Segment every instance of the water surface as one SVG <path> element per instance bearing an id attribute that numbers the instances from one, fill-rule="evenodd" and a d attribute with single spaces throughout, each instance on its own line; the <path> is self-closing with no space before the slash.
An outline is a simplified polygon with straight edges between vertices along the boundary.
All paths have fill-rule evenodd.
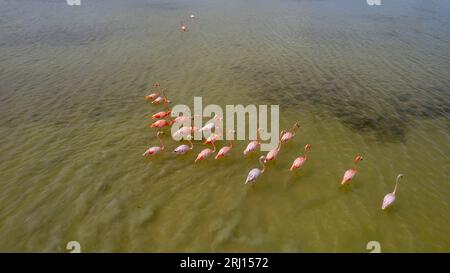
<path id="1" fill-rule="evenodd" d="M 367 6 L 366 1 L 296 0 L 162 1 L 82 0 L 81 7 L 69 6 L 62 0 L 0 0 L 0 235 L 0 251 L 62 252 L 68 241 L 79 241 L 84 252 L 220 251 L 365 252 L 367 242 L 377 240 L 385 252 L 403 251 L 408 252 L 450 251 L 449 119 L 450 113 L 450 6 L 446 1 L 405 0 L 385 1 L 382 6 Z M 257 165 L 257 155 L 243 159 L 242 151 L 248 142 L 237 142 L 230 157 L 219 162 L 210 160 L 194 166 L 195 154 L 205 147 L 197 144 L 193 153 L 178 158 L 167 152 L 154 159 L 145 159 L 140 155 L 148 146 L 156 144 L 155 132 L 148 127 L 150 115 L 162 109 L 145 102 L 148 86 L 157 80 L 166 87 L 173 103 L 192 105 L 194 96 L 202 96 L 204 104 L 280 104 L 280 128 L 290 128 L 297 119 L 302 126 L 294 140 L 283 148 L 278 159 L 253 187 L 243 186 L 248 171 Z M 351 188 L 339 189 L 339 182 L 344 171 L 353 166 L 353 159 L 358 152 L 365 156 Z M 384 195 L 392 190 L 397 173 L 406 174 L 398 191 L 396 206 L 388 212 L 381 211 L 380 206 Z M 313 146 L 305 168 L 292 175 L 287 169 L 308 142 Z M 178 145 L 166 135 L 164 139 L 169 152 Z M 189 32 L 179 33 L 180 19 L 188 24 Z M 191 23 L 187 17 L 194 12 L 198 18 Z"/>

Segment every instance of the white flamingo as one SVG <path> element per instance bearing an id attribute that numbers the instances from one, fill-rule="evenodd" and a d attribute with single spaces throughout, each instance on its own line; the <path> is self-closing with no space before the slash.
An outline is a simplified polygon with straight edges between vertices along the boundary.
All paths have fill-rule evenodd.
<path id="1" fill-rule="evenodd" d="M 255 182 L 258 177 L 263 173 L 265 172 L 266 167 L 264 163 L 265 163 L 265 156 L 261 156 L 259 159 L 259 161 L 263 168 L 262 169 L 256 168 L 252 169 L 248 174 L 245 184 Z"/>
<path id="2" fill-rule="evenodd" d="M 396 183 L 395 187 L 392 193 L 390 193 L 386 194 L 383 200 L 382 206 L 382 210 L 384 210 L 390 206 L 395 202 L 396 198 L 396 192 L 400 178 L 404 177 L 403 176 L 403 174 L 400 174 L 397 176 Z"/>

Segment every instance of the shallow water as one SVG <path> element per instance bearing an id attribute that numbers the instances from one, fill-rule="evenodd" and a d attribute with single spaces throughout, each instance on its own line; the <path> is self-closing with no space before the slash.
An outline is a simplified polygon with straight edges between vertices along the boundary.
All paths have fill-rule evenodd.
<path id="1" fill-rule="evenodd" d="M 83 0 L 80 7 L 67 6 L 63 0 L 0 0 L 0 251 L 62 252 L 68 241 L 79 240 L 83 252 L 119 251 L 221 251 L 366 252 L 366 243 L 376 239 L 384 252 L 450 252 L 449 120 L 450 105 L 450 5 L 444 1 L 385 1 L 384 6 L 368 6 L 365 1 L 304 0 L 256 1 L 153 1 Z M 173 103 L 192 105 L 194 96 L 202 96 L 204 104 L 280 104 L 280 128 L 290 128 L 298 119 L 302 126 L 294 140 L 282 149 L 277 162 L 269 164 L 268 170 L 253 186 L 243 185 L 248 170 L 258 166 L 256 155 L 243 159 L 242 151 L 248 142 L 237 142 L 230 157 L 219 162 L 211 160 L 194 165 L 195 154 L 204 148 L 197 144 L 193 153 L 178 158 L 168 152 L 149 160 L 140 156 L 148 146 L 156 143 L 155 132 L 148 127 L 150 115 L 162 109 L 143 100 L 149 85 L 157 80 L 166 87 Z M 350 187 L 340 189 L 339 180 L 358 152 L 364 156 L 357 176 Z M 383 196 L 392 191 L 397 173 L 406 174 L 399 187 L 396 205 L 386 213 L 380 209 Z M 313 146 L 304 169 L 292 174 L 287 170 L 307 142 Z M 178 146 L 167 135 L 163 138 L 169 151 Z M 179 33 L 180 19 L 188 24 L 189 32 Z M 193 23 L 186 19 L 191 11 L 198 16 Z"/>

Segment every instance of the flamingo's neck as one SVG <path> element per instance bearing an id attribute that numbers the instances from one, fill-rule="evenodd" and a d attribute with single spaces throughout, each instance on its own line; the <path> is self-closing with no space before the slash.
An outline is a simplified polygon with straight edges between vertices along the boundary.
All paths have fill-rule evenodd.
<path id="1" fill-rule="evenodd" d="M 216 147 L 214 143 L 215 142 L 212 142 L 213 148 L 213 154 L 216 150 Z"/>
<path id="2" fill-rule="evenodd" d="M 358 164 L 359 160 L 356 160 L 355 162 L 355 166 L 354 170 L 357 171 L 358 171 Z"/>
<path id="3" fill-rule="evenodd" d="M 260 143 L 261 143 L 260 129 L 259 131 L 258 129 L 257 134 L 257 142 Z"/>
<path id="4" fill-rule="evenodd" d="M 264 163 L 263 158 L 259 158 L 261 159 L 259 160 L 261 165 L 262 165 L 261 173 L 264 173 L 266 167 Z"/>
<path id="5" fill-rule="evenodd" d="M 193 148 L 193 144 L 191 140 L 189 140 L 190 146 L 191 151 Z"/>
<path id="6" fill-rule="evenodd" d="M 159 135 L 157 135 L 158 141 L 159 139 L 161 149 L 164 150 L 164 145 L 162 140 Z"/>
<path id="7" fill-rule="evenodd" d="M 304 159 L 307 160 L 308 151 L 309 150 L 305 148 L 304 155 Z"/>
<path id="8" fill-rule="evenodd" d="M 229 145 L 230 148 L 234 147 L 233 146 L 233 142 L 234 141 L 230 140 Z"/>

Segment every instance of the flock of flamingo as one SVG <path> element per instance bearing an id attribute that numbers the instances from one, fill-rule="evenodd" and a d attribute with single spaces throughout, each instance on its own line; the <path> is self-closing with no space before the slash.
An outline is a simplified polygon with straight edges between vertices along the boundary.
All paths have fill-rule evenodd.
<path id="1" fill-rule="evenodd" d="M 154 146 L 147 149 L 142 155 L 147 157 L 154 155 L 163 151 L 165 147 L 160 136 L 163 134 L 162 128 L 171 126 L 176 123 L 182 123 L 187 120 L 192 120 L 194 116 L 178 116 L 172 119 L 171 115 L 172 111 L 169 105 L 170 102 L 164 93 L 159 83 L 153 84 L 154 92 L 146 96 L 146 100 L 150 101 L 153 104 L 161 104 L 165 106 L 165 110 L 152 115 L 152 119 L 157 119 L 149 126 L 157 129 L 157 138 L 159 142 L 159 146 Z M 219 135 L 211 132 L 216 127 L 214 122 L 209 122 L 198 130 L 195 126 L 184 126 L 175 132 L 173 136 L 181 136 L 186 138 L 189 144 L 183 144 L 174 149 L 173 152 L 178 155 L 184 154 L 193 150 L 192 133 L 197 131 L 210 132 L 210 135 L 203 144 L 206 145 L 211 145 L 213 149 L 209 148 L 204 149 L 196 156 L 195 163 L 208 158 L 216 152 L 215 142 L 220 139 Z M 277 147 L 259 158 L 262 168 L 253 168 L 248 174 L 244 184 L 255 182 L 266 170 L 266 163 L 276 159 L 283 144 L 294 138 L 297 129 L 301 127 L 297 121 L 289 132 L 282 129 Z M 346 170 L 341 181 L 341 185 L 349 184 L 358 172 L 358 163 L 364 158 L 360 155 L 356 155 L 354 162 L 354 168 Z M 311 148 L 311 144 L 305 144 L 303 156 L 296 157 L 289 169 L 291 172 L 302 167 L 308 159 L 308 153 Z M 386 195 L 383 200 L 381 208 L 384 210 L 392 205 L 396 198 L 396 193 L 399 181 L 404 176 L 400 173 L 397 177 L 394 190 Z M 243 152 L 244 156 L 257 151 L 261 144 L 261 139 L 260 134 L 262 129 L 258 128 L 257 139 L 250 142 Z M 215 161 L 229 154 L 234 145 L 231 139 L 228 145 L 221 148 L 215 156 Z M 216 115 L 212 120 L 222 119 Z M 234 134 L 234 131 L 229 132 Z"/>

